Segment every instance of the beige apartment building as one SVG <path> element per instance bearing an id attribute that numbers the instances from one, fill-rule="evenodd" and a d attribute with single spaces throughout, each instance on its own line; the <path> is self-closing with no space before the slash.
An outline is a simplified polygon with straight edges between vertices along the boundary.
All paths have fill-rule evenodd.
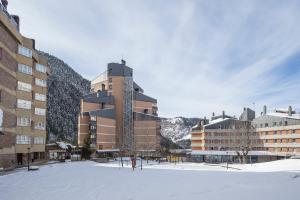
<path id="1" fill-rule="evenodd" d="M 119 150 L 128 152 L 145 150 L 148 151 L 155 151 L 160 149 L 160 119 L 157 115 L 157 100 L 144 94 L 144 90 L 133 81 L 133 70 L 122 60 L 122 64 L 116 63 L 109 63 L 106 71 L 94 79 L 91 83 L 91 93 L 84 96 L 81 102 L 81 112 L 79 117 L 78 130 L 78 142 L 79 146 L 83 146 L 84 137 L 91 137 L 92 143 L 92 147 L 97 150 Z"/>
<path id="2" fill-rule="evenodd" d="M 201 120 L 198 125 L 192 129 L 191 145 L 193 154 L 206 156 L 211 155 L 221 155 L 225 156 L 229 154 L 236 155 L 236 152 L 247 148 L 251 153 L 248 155 L 259 157 L 279 157 L 300 156 L 300 115 L 293 111 L 291 106 L 287 109 L 277 109 L 268 113 L 265 105 L 260 116 L 255 118 L 255 112 L 248 108 L 245 108 L 240 118 L 238 119 L 234 117 L 223 114 L 219 116 L 213 116 L 210 122 L 207 120 Z"/>
<path id="3" fill-rule="evenodd" d="M 45 152 L 46 130 L 46 118 L 47 74 L 48 72 L 47 61 L 44 57 L 39 56 L 35 48 L 35 40 L 24 37 L 19 30 L 19 16 L 10 15 L 7 11 L 7 1 L 2 0 L 0 6 L 0 66 L 1 70 L 0 79 L 0 92 L 1 96 L 0 105 L 0 132 L 1 130 L 0 155 L 1 159 L 0 164 L 4 167 L 13 167 L 17 165 L 22 165 L 26 164 L 27 160 L 33 161 L 43 159 Z"/>

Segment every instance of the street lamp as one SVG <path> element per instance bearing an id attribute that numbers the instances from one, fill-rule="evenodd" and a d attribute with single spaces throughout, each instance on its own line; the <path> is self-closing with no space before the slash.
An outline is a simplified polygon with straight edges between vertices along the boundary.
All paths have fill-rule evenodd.
<path id="1" fill-rule="evenodd" d="M 226 157 L 227 163 L 227 171 L 228 169 L 228 161 L 229 163 L 228 151 L 226 151 L 227 159 Z"/>
<path id="2" fill-rule="evenodd" d="M 30 147 L 26 148 L 28 149 L 28 163 L 27 161 L 28 172 L 30 169 L 30 164 L 29 166 L 30 158 Z"/>

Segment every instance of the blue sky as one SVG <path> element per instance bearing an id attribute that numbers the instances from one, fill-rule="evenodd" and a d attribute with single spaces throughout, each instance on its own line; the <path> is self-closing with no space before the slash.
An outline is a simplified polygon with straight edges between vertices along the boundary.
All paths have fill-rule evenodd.
<path id="1" fill-rule="evenodd" d="M 196 117 L 210 116 L 212 112 L 219 113 L 224 110 L 229 114 L 238 115 L 245 106 L 256 109 L 259 114 L 264 104 L 270 109 L 287 107 L 289 105 L 300 108 L 300 1 L 294 0 L 279 1 L 273 0 L 258 1 L 230 0 L 224 1 L 214 0 L 210 1 L 168 0 L 143 1 L 127 0 L 92 0 L 88 1 L 78 0 L 53 0 L 49 1 L 31 0 L 22 1 L 16 0 L 9 0 L 9 11 L 18 14 L 21 19 L 21 32 L 25 35 L 36 39 L 37 48 L 50 53 L 64 60 L 84 77 L 91 80 L 105 69 L 108 62 L 119 62 L 122 57 L 127 61 L 128 66 L 134 68 L 134 79 L 144 88 L 145 93 L 158 99 L 159 115 L 167 117 L 179 116 Z"/>

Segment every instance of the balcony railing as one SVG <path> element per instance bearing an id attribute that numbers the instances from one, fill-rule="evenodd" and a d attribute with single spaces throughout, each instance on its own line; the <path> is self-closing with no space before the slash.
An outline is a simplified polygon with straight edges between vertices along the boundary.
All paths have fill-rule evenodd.
<path id="1" fill-rule="evenodd" d="M 16 21 L 14 19 L 8 12 L 4 6 L 0 3 L 0 12 L 4 14 L 8 19 L 13 26 L 18 30 L 18 25 Z"/>

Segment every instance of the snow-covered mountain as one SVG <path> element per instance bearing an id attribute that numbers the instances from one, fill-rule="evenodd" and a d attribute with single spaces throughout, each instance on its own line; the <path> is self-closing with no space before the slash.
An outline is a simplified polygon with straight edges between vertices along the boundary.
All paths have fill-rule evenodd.
<path id="1" fill-rule="evenodd" d="M 76 139 L 77 132 L 77 128 L 78 114 L 80 110 L 80 100 L 82 96 L 90 91 L 90 81 L 85 79 L 71 68 L 68 64 L 61 60 L 56 57 L 44 52 L 38 52 L 47 58 L 51 73 L 50 71 L 47 83 L 48 88 L 47 101 L 47 125 L 48 141 L 54 141 L 58 139 L 68 140 L 70 142 Z"/>
<path id="2" fill-rule="evenodd" d="M 196 125 L 198 123 L 199 119 L 200 118 L 192 118 L 176 117 L 174 118 L 162 118 L 161 123 L 161 135 L 184 148 L 189 148 L 190 141 L 191 137 L 191 131 L 192 127 Z"/>

